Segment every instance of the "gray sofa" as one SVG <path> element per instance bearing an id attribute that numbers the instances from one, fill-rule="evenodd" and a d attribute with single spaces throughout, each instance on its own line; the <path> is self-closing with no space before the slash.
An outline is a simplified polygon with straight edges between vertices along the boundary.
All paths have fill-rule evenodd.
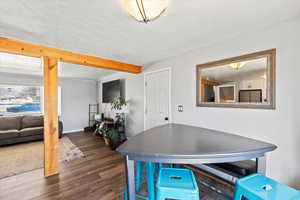
<path id="1" fill-rule="evenodd" d="M 43 134 L 44 132 L 44 121 L 43 116 L 16 116 L 12 117 L 0 117 L 0 146 L 11 144 L 15 144 L 17 143 L 34 141 L 38 140 L 42 140 L 44 136 Z M 59 121 L 59 137 L 62 137 L 63 125 L 61 121 Z"/>

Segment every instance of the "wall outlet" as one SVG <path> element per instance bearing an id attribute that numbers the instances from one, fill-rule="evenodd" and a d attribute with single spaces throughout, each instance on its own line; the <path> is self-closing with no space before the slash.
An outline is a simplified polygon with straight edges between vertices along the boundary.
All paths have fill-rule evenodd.
<path id="1" fill-rule="evenodd" d="M 183 112 L 183 105 L 178 105 L 178 112 Z"/>

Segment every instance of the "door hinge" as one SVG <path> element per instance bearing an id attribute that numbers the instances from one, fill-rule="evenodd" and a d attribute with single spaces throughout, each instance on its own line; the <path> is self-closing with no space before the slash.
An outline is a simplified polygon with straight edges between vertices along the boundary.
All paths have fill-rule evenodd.
<path id="1" fill-rule="evenodd" d="M 145 86 L 147 86 L 147 82 L 145 82 Z"/>

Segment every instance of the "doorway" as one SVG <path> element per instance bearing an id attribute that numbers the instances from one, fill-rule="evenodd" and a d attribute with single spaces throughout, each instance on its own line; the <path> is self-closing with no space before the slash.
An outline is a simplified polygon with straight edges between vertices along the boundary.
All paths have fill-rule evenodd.
<path id="1" fill-rule="evenodd" d="M 144 87 L 145 85 L 144 91 L 145 95 L 144 96 L 144 130 L 146 130 L 158 126 L 169 123 L 171 123 L 171 68 L 167 68 L 161 70 L 145 73 L 144 80 Z"/>

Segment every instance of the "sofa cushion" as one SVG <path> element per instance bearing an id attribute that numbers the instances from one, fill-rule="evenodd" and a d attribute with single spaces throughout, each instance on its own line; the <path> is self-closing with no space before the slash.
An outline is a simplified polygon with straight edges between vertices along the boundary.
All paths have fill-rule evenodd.
<path id="1" fill-rule="evenodd" d="M 42 127 L 33 127 L 31 128 L 25 128 L 23 129 L 19 132 L 21 137 L 27 136 L 42 135 L 43 135 L 44 131 L 44 128 Z"/>
<path id="2" fill-rule="evenodd" d="M 21 121 L 23 117 L 24 116 L 17 116 L 13 117 L 0 117 L 0 130 L 20 130 L 21 128 Z"/>
<path id="3" fill-rule="evenodd" d="M 43 116 L 24 116 L 22 120 L 22 129 L 26 128 L 39 127 L 43 127 L 44 121 Z"/>
<path id="4" fill-rule="evenodd" d="M 19 131 L 17 130 L 0 130 L 0 139 L 6 139 L 15 138 L 19 136 Z"/>

